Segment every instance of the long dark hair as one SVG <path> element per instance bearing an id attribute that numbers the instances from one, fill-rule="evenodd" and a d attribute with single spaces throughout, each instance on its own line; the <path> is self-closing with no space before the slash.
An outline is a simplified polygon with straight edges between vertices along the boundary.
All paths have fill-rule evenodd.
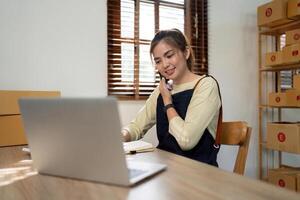
<path id="1" fill-rule="evenodd" d="M 191 71 L 194 65 L 194 56 L 193 51 L 185 35 L 179 30 L 174 28 L 175 29 L 162 30 L 157 32 L 151 42 L 150 49 L 150 57 L 153 53 L 153 51 L 156 46 L 159 42 L 163 41 L 175 48 L 179 49 L 184 53 L 189 47 L 190 53 L 189 57 L 187 60 L 187 65 L 189 70 Z"/>

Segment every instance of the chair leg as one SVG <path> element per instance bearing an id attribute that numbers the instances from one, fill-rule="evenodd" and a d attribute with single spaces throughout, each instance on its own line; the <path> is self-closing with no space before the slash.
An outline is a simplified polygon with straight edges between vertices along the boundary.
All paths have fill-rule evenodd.
<path id="1" fill-rule="evenodd" d="M 247 130 L 246 138 L 244 143 L 239 148 L 238 154 L 236 160 L 235 166 L 233 171 L 238 174 L 244 175 L 244 174 L 246 163 L 248 151 L 250 140 L 251 132 L 252 128 L 248 127 Z"/>

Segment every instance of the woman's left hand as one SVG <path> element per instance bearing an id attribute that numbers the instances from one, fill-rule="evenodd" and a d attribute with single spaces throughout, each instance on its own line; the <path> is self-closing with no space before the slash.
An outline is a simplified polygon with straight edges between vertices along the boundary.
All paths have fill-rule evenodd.
<path id="1" fill-rule="evenodd" d="M 167 85 L 165 79 L 166 78 L 162 78 L 160 82 L 159 88 L 160 92 L 161 95 L 163 99 L 164 105 L 171 104 L 172 102 L 171 92 L 168 90 Z"/>

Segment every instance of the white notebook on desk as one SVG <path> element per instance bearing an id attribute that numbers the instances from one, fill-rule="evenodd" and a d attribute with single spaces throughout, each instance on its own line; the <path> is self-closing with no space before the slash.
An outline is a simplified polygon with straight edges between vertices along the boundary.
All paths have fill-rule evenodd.
<path id="1" fill-rule="evenodd" d="M 138 153 L 145 152 L 154 151 L 154 146 L 150 143 L 140 140 L 136 141 L 127 142 L 123 143 L 124 150 L 126 154 Z"/>

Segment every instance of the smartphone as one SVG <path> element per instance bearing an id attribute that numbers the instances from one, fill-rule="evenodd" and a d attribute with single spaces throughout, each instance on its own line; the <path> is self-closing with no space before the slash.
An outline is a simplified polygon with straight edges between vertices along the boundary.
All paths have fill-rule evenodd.
<path id="1" fill-rule="evenodd" d="M 164 76 L 165 80 L 165 83 L 168 84 L 169 79 L 166 79 Z M 160 72 L 158 72 L 160 77 L 161 80 L 163 77 Z"/>
<path id="2" fill-rule="evenodd" d="M 171 79 L 167 79 L 164 77 L 165 78 L 165 82 L 167 86 L 168 91 L 169 90 L 172 90 L 172 84 L 169 80 Z M 161 80 L 163 77 L 160 72 L 158 72 L 160 77 Z"/>

